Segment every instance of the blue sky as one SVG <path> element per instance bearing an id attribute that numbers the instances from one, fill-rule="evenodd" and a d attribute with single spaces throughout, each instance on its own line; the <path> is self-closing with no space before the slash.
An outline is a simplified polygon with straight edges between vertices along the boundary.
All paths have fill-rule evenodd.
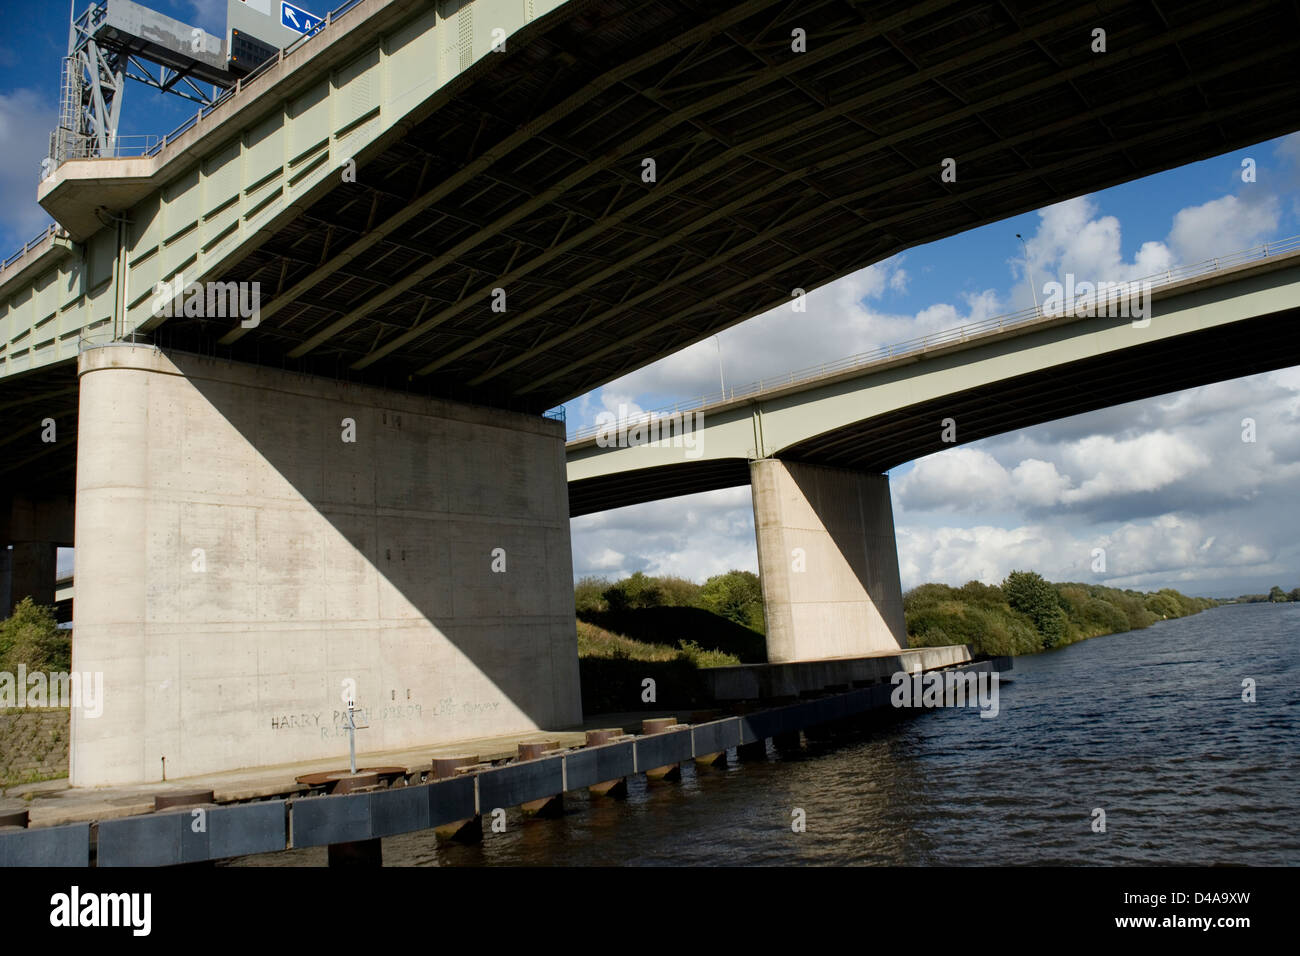
<path id="1" fill-rule="evenodd" d="M 5 210 L 0 224 L 0 259 L 10 254 L 36 235 L 50 220 L 34 201 L 41 159 L 48 154 L 48 135 L 56 124 L 61 59 L 66 55 L 71 5 L 65 0 L 0 0 L 0 16 L 5 27 L 0 33 L 0 141 L 6 144 L 0 171 L 0 205 Z M 122 138 L 149 135 L 160 137 L 176 128 L 196 112 L 198 105 L 175 95 L 163 95 L 141 84 L 128 81 L 118 133 Z M 223 38 L 225 33 L 226 0 L 147 0 L 145 5 Z M 300 3 L 305 9 L 325 11 L 327 4 Z M 89 6 L 87 0 L 76 0 L 78 14 Z"/>
<path id="2" fill-rule="evenodd" d="M 1122 406 L 956 448 L 897 469 L 890 475 L 904 587 L 927 581 L 998 580 L 1014 567 L 1033 567 L 1053 579 L 1090 580 L 1143 588 L 1173 586 L 1192 593 L 1223 595 L 1300 585 L 1300 507 L 1293 492 L 1300 478 L 1300 371 L 1291 369 Z M 569 427 L 593 422 L 603 410 L 654 408 L 718 388 L 718 342 L 727 382 L 736 385 L 1032 305 L 1018 232 L 1026 237 L 1038 286 L 1069 271 L 1120 280 L 1300 233 L 1300 133 L 1274 140 L 906 251 L 810 294 L 807 316 L 775 309 L 568 403 Z M 734 567 L 757 568 L 748 488 L 738 488 L 574 519 L 574 574 L 674 573 L 698 579 Z M 65 2 L 0 2 L 6 28 L 0 38 L 0 256 L 9 255 L 50 221 L 34 200 L 39 166 L 55 123 L 60 60 L 66 50 L 68 6 Z M 124 135 L 164 135 L 194 113 L 194 104 L 129 83 L 120 131 Z M 225 0 L 151 0 L 150 6 L 224 36 Z M 1090 549 L 1102 542 L 1114 555 L 1107 575 L 1089 572 Z M 1259 447 L 1243 450 L 1238 433 L 1244 416 L 1260 422 Z M 1246 156 L 1256 161 L 1256 182 L 1243 183 L 1241 163 Z M 967 485 L 959 495 L 948 486 L 957 473 Z"/>

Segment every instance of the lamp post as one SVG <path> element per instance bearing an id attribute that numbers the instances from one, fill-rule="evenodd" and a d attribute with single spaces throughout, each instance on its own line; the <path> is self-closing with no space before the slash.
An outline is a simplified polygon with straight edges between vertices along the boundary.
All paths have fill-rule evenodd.
<path id="1" fill-rule="evenodd" d="M 719 359 L 719 364 L 720 384 L 724 402 L 726 398 L 725 379 L 723 373 L 723 364 L 720 339 L 720 335 L 714 335 L 717 346 Z"/>
<path id="2" fill-rule="evenodd" d="M 1034 280 L 1027 245 L 1021 234 L 1017 233 L 1016 236 L 1021 241 L 1025 251 L 1025 259 L 1028 278 L 1029 278 L 1034 302 L 1036 316 L 1041 314 L 1037 298 L 1036 289 L 1036 284 Z"/>

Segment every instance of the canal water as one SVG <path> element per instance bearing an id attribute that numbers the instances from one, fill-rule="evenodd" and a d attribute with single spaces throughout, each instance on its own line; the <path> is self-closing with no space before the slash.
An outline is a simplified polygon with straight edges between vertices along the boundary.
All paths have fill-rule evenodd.
<path id="1" fill-rule="evenodd" d="M 684 766 L 680 783 L 650 783 L 633 777 L 626 800 L 591 800 L 583 793 L 568 795 L 562 820 L 526 820 L 509 809 L 504 833 L 487 832 L 481 846 L 438 846 L 430 832 L 384 840 L 385 865 L 929 865 L 1300 864 L 1300 604 L 1223 607 L 1017 660 L 1010 681 L 1001 683 L 999 716 L 985 720 L 976 708 L 919 711 L 864 734 L 749 761 L 706 769 Z M 324 849 L 288 852 L 238 861 L 243 865 L 324 865 Z M 1256 702 L 1242 701 L 1245 679 L 1254 680 Z M 1096 808 L 1105 811 L 1105 832 L 1094 831 Z M 795 809 L 803 811 L 806 830 L 794 832 Z"/>

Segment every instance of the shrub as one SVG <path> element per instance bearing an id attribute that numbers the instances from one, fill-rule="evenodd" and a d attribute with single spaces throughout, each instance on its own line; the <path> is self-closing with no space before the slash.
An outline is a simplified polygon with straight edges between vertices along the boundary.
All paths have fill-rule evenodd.
<path id="1" fill-rule="evenodd" d="M 0 623 L 0 670 L 16 672 L 19 664 L 23 664 L 30 670 L 65 672 L 71 668 L 70 652 L 71 648 L 70 632 L 59 630 L 53 608 L 35 604 L 30 597 L 25 597 L 14 609 L 12 616 Z"/>
<path id="2" fill-rule="evenodd" d="M 675 576 L 661 576 L 656 579 L 659 586 L 662 605 L 676 607 L 697 607 L 702 586 L 687 579 Z"/>
<path id="3" fill-rule="evenodd" d="M 734 570 L 709 578 L 700 591 L 698 606 L 720 616 L 761 633 L 765 631 L 761 585 L 758 576 L 752 572 Z"/>
<path id="4" fill-rule="evenodd" d="M 585 612 L 599 612 L 608 610 L 608 604 L 604 597 L 604 593 L 610 586 L 608 579 L 601 577 L 587 576 L 580 579 L 575 585 L 575 608 L 579 615 Z"/>

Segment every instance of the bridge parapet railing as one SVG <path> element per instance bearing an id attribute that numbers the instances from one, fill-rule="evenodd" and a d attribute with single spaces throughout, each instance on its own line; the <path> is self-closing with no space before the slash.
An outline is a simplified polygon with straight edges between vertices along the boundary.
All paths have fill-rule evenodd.
<path id="1" fill-rule="evenodd" d="M 210 106 L 202 108 L 175 129 L 144 151 L 141 155 L 150 156 L 158 154 L 171 142 L 175 140 L 230 99 L 239 94 L 274 66 L 282 62 L 285 56 L 295 52 L 320 34 L 359 4 L 363 0 L 348 0 L 327 13 L 318 26 L 280 50 L 276 56 L 269 58 L 245 76 L 237 80 L 235 85 L 218 96 Z"/>
<path id="2" fill-rule="evenodd" d="M 920 354 L 931 348 L 1009 329 L 1045 318 L 1062 316 L 1125 298 L 1134 285 L 1148 284 L 1153 289 L 1300 250 L 1300 236 L 1293 236 L 1195 262 L 1171 267 L 1154 274 L 1124 280 L 1123 287 L 1111 290 L 1101 301 L 1095 296 L 1079 297 L 1066 308 L 1049 312 L 1038 306 L 995 316 L 792 371 L 651 410 L 619 420 L 623 424 L 672 415 L 726 402 L 748 398 L 833 375 L 859 367 L 911 354 Z M 568 436 L 569 442 L 595 436 L 604 425 L 590 424 L 575 428 Z"/>
<path id="3" fill-rule="evenodd" d="M 60 227 L 55 223 L 50 223 L 41 233 L 26 243 L 18 250 L 0 263 L 0 271 L 8 268 L 19 261 L 48 238 L 56 234 Z"/>
<path id="4" fill-rule="evenodd" d="M 133 331 L 120 337 L 116 334 L 111 321 L 106 320 L 95 327 L 83 328 L 78 338 L 78 354 L 93 349 L 114 346 L 139 347 L 154 347 L 156 343 L 150 335 Z"/>

